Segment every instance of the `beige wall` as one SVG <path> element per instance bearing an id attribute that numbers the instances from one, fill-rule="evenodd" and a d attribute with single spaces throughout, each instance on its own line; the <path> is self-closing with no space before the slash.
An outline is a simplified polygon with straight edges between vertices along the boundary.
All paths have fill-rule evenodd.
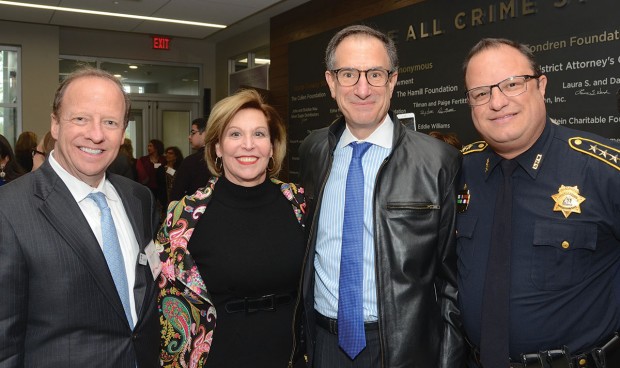
<path id="1" fill-rule="evenodd" d="M 107 58 L 146 61 L 181 63 L 197 65 L 202 65 L 203 76 L 202 87 L 214 89 L 215 85 L 215 70 L 214 66 L 216 62 L 215 46 L 204 40 L 171 37 L 170 50 L 157 50 L 152 48 L 152 40 L 151 35 L 110 31 L 92 30 L 63 27 L 59 31 L 60 39 L 60 55 L 74 55 Z"/>
<path id="2" fill-rule="evenodd" d="M 59 37 L 58 38 L 59 28 L 55 26 L 50 26 L 3 21 L 0 21 L 0 44 L 21 47 L 21 65 L 22 87 L 21 95 L 22 103 L 22 131 L 34 131 L 40 138 L 49 130 L 51 106 L 53 95 L 58 84 L 59 67 L 58 63 Z"/>

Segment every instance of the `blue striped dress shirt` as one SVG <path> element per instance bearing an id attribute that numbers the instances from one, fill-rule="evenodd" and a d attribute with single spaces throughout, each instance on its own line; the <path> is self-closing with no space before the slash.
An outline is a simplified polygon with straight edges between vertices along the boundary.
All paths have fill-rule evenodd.
<path id="1" fill-rule="evenodd" d="M 347 173 L 352 154 L 352 147 L 348 146 L 352 141 L 358 141 L 347 127 L 344 132 L 334 152 L 334 160 L 322 200 L 318 223 L 316 250 L 314 261 L 315 271 L 315 309 L 323 315 L 334 319 L 337 317 L 338 301 L 340 261 Z M 363 272 L 364 293 L 363 297 L 364 315 L 365 322 L 377 321 L 378 317 L 377 308 L 377 294 L 375 274 L 375 261 L 373 219 L 373 195 L 377 173 L 382 163 L 392 150 L 393 123 L 388 114 L 383 122 L 365 141 L 373 144 L 362 160 L 362 165 L 364 172 L 364 223 L 363 246 L 364 251 Z"/>

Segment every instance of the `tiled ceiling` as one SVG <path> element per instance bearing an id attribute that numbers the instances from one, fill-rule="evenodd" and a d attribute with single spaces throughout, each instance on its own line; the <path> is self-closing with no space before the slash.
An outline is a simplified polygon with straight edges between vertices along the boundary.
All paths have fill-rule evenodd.
<path id="1" fill-rule="evenodd" d="M 235 25 L 245 20 L 258 17 L 266 21 L 271 17 L 302 4 L 308 0 L 148 0 L 29 0 L 12 2 L 35 4 L 58 7 L 83 9 L 103 12 L 120 13 L 150 17 L 174 19 L 197 22 L 218 24 L 226 26 Z M 56 10 L 37 9 L 4 4 L 0 1 L 0 20 L 4 20 L 83 28 L 154 34 L 201 39 L 207 38 L 222 29 L 217 28 L 124 18 L 68 12 Z"/>

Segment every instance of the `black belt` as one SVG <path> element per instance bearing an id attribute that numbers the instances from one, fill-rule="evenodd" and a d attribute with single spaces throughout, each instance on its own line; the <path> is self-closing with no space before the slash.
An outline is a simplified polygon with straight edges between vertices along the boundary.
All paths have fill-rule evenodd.
<path id="1" fill-rule="evenodd" d="M 571 355 L 566 347 L 560 349 L 556 349 L 535 353 L 521 354 L 521 362 L 509 362 L 509 368 L 615 368 L 620 367 L 620 336 L 617 332 L 610 340 L 601 347 L 594 348 L 584 353 L 575 355 Z M 482 367 L 478 348 L 472 347 L 472 355 L 476 363 Z"/>
<path id="2" fill-rule="evenodd" d="M 324 329 L 330 333 L 336 335 L 338 334 L 338 325 L 337 320 L 325 316 L 315 311 L 315 317 L 316 325 Z M 367 322 L 363 324 L 366 331 L 378 330 L 378 322 Z"/>
<path id="3" fill-rule="evenodd" d="M 288 294 L 271 294 L 255 298 L 246 297 L 242 299 L 231 301 L 225 304 L 225 308 L 226 312 L 231 313 L 241 312 L 250 313 L 261 311 L 275 311 L 277 306 L 287 304 L 293 300 L 292 296 Z"/>

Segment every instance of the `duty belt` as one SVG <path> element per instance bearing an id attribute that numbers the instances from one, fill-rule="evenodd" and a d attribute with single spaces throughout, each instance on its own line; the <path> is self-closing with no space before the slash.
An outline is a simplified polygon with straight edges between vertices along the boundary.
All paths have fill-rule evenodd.
<path id="1" fill-rule="evenodd" d="M 549 350 L 536 353 L 521 354 L 521 362 L 509 362 L 509 368 L 616 368 L 620 367 L 620 337 L 617 331 L 614 336 L 606 343 L 601 347 L 597 347 L 581 354 L 571 355 L 567 348 Z M 472 347 L 472 355 L 475 362 L 482 368 L 478 348 Z"/>

